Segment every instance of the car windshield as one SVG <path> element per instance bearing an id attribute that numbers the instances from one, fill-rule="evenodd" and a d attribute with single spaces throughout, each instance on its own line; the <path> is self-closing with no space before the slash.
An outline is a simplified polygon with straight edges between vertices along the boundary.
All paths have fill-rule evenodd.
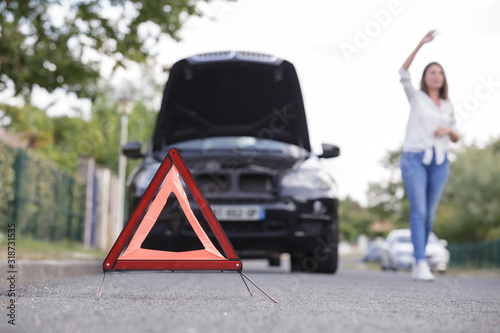
<path id="1" fill-rule="evenodd" d="M 243 153 L 248 152 L 254 152 L 274 154 L 280 154 L 295 158 L 300 158 L 307 157 L 309 153 L 307 150 L 294 145 L 272 140 L 242 136 L 244 137 L 214 137 L 184 141 L 174 144 L 175 148 L 183 151 L 220 152 L 239 152 Z M 168 149 L 173 147 L 165 147 Z"/>
<path id="2" fill-rule="evenodd" d="M 395 242 L 400 243 L 411 243 L 411 237 L 409 236 L 400 236 L 395 238 Z"/>

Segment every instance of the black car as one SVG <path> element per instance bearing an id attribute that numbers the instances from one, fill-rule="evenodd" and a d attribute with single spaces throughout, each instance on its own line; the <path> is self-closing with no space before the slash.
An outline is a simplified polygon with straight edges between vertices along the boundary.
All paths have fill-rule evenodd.
<path id="1" fill-rule="evenodd" d="M 312 154 L 300 85 L 294 66 L 288 61 L 269 55 L 246 52 L 218 52 L 196 55 L 173 64 L 165 90 L 153 137 L 145 154 L 141 153 L 141 143 L 129 143 L 123 149 L 125 156 L 132 158 L 144 158 L 144 163 L 129 177 L 129 207 L 133 210 L 147 187 L 158 167 L 170 148 L 177 148 L 240 258 L 267 258 L 272 265 L 279 265 L 282 252 L 291 254 L 292 270 L 332 273 L 336 273 L 338 258 L 338 204 L 336 183 L 320 163 L 320 159 L 339 156 L 339 147 L 323 143 L 323 153 L 319 156 Z M 179 251 L 203 248 L 175 199 L 170 197 L 157 222 L 142 245 L 143 248 Z M 203 225 L 203 216 L 192 199 L 193 210 Z"/>

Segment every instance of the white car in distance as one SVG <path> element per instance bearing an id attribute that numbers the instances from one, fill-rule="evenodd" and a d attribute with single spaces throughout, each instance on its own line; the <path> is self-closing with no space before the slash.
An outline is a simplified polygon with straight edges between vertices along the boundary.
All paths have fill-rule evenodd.
<path id="1" fill-rule="evenodd" d="M 413 254 L 413 245 L 411 241 L 411 233 L 410 229 L 397 229 L 390 232 L 387 237 L 385 245 L 382 250 L 380 263 L 382 270 L 386 270 L 391 269 L 395 271 L 400 270 L 407 270 L 412 268 L 412 263 L 414 259 Z M 446 248 L 447 244 L 448 244 L 446 240 L 439 239 L 433 232 L 430 233 L 425 253 L 427 262 L 433 271 L 437 271 L 442 273 L 446 271 L 448 267 L 450 257 L 450 253 Z"/>

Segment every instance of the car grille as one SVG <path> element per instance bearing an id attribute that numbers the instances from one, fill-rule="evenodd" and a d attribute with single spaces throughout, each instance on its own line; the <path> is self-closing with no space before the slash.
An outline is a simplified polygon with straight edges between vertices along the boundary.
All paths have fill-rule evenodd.
<path id="1" fill-rule="evenodd" d="M 207 201 L 210 205 L 217 204 L 262 204 L 266 203 L 275 202 L 275 197 L 271 194 L 267 194 L 257 197 L 238 197 L 232 196 L 234 197 L 226 196 L 222 197 L 206 196 Z"/>
<path id="2" fill-rule="evenodd" d="M 249 174 L 245 175 L 241 175 L 239 181 L 239 186 L 240 190 L 245 191 L 252 192 L 271 191 L 273 186 L 272 177 L 269 175 L 260 175 Z"/>
<path id="3" fill-rule="evenodd" d="M 238 173 L 231 174 L 229 173 L 211 173 L 209 174 L 200 174 L 196 176 L 196 180 L 199 187 L 202 192 L 207 195 L 230 191 L 237 192 L 273 192 L 274 187 L 274 181 L 273 176 L 268 174 Z"/>
<path id="4" fill-rule="evenodd" d="M 231 185 L 231 178 L 229 174 L 221 173 L 216 174 L 201 174 L 196 177 L 197 182 L 200 189 L 203 193 L 212 193 L 228 191 Z"/>
<path id="5" fill-rule="evenodd" d="M 259 223 L 254 221 L 249 222 L 233 221 L 220 221 L 221 226 L 226 233 L 230 234 L 242 232 L 243 233 L 261 233 L 265 231 L 263 223 Z"/>
<path id="6" fill-rule="evenodd" d="M 288 229 L 288 225 L 286 221 L 282 220 L 271 220 L 267 221 L 219 221 L 220 224 L 225 233 L 229 235 L 243 234 L 276 233 L 286 233 Z M 194 231 L 188 223 L 186 223 L 183 228 L 182 234 L 186 235 L 194 235 Z M 204 221 L 200 221 L 200 224 L 208 235 L 213 235 L 212 231 L 209 229 L 208 224 Z"/>

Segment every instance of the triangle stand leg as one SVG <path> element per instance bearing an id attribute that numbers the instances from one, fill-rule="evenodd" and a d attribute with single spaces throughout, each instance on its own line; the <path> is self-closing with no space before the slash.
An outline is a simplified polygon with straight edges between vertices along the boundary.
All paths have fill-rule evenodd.
<path id="1" fill-rule="evenodd" d="M 243 273 L 242 272 L 238 272 L 240 273 L 240 276 L 246 287 L 251 297 L 252 295 L 253 297 L 253 295 L 246 282 L 243 276 Z"/>
<path id="2" fill-rule="evenodd" d="M 248 286 L 243 278 L 247 279 L 251 284 L 252 284 L 265 295 L 275 303 L 278 304 L 278 302 L 271 296 L 262 289 L 255 283 L 242 272 L 240 271 L 239 273 L 243 280 L 247 288 L 250 293 L 251 296 L 252 294 Z"/>
<path id="3" fill-rule="evenodd" d="M 107 274 L 106 270 L 104 273 L 102 282 L 97 295 L 97 300 L 99 300 L 101 296 L 105 280 Z"/>

